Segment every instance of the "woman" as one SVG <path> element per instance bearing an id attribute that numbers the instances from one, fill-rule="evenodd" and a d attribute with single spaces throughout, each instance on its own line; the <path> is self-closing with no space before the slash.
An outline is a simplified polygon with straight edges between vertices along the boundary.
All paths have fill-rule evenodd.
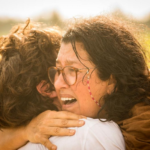
<path id="1" fill-rule="evenodd" d="M 150 120 L 149 118 L 150 114 L 150 76 L 148 72 L 148 68 L 145 61 L 145 56 L 142 47 L 130 32 L 121 24 L 115 20 L 109 19 L 101 16 L 80 20 L 68 28 L 62 40 L 60 51 L 57 58 L 55 72 L 56 73 L 54 77 L 50 77 L 52 81 L 54 81 L 58 97 L 61 98 L 64 110 L 68 110 L 75 113 L 85 115 L 85 113 L 89 115 L 86 111 L 91 109 L 92 104 L 91 104 L 86 96 L 88 92 L 84 89 L 83 85 L 87 86 L 92 100 L 94 100 L 97 105 L 98 101 L 100 106 L 99 115 L 100 118 L 104 117 L 107 121 L 112 120 L 118 123 L 124 136 L 126 144 L 126 149 L 141 149 L 148 150 L 150 147 L 150 132 L 149 128 Z M 66 62 L 73 62 L 69 66 L 77 68 L 78 76 L 76 83 L 73 82 L 72 71 L 67 78 L 65 67 L 69 65 Z M 67 102 L 63 99 L 65 92 L 68 93 L 76 99 L 67 107 Z M 85 72 L 83 78 L 79 77 L 83 75 L 79 68 L 85 68 Z M 82 102 L 80 94 L 84 94 L 85 100 Z M 77 61 L 77 57 L 81 64 L 76 63 Z M 94 76 L 95 84 L 92 82 Z M 70 84 L 72 85 L 68 87 L 66 83 Z M 51 68 L 49 75 L 51 75 L 52 70 Z M 106 93 L 102 90 L 106 88 Z M 80 80 L 83 83 L 82 88 Z M 99 87 L 103 85 L 103 88 Z M 82 90 L 82 93 L 78 92 Z"/>
<path id="2" fill-rule="evenodd" d="M 62 109 L 79 114 L 94 118 L 104 118 L 107 120 L 100 120 L 105 122 L 99 122 L 94 126 L 92 126 L 96 119 L 92 120 L 88 119 L 82 128 L 83 132 L 78 132 L 81 128 L 77 129 L 76 135 L 70 138 L 64 137 L 54 137 L 49 139 L 58 146 L 58 149 L 70 149 L 72 143 L 72 148 L 85 149 L 115 149 L 123 147 L 123 142 L 117 140 L 120 134 L 116 131 L 118 137 L 109 137 L 109 134 L 114 134 L 107 127 L 113 127 L 112 122 L 107 122 L 111 120 L 117 122 L 129 119 L 134 117 L 133 109 L 139 104 L 150 108 L 149 104 L 150 100 L 150 81 L 144 56 L 144 53 L 141 46 L 131 33 L 117 21 L 100 16 L 87 19 L 82 19 L 70 26 L 63 37 L 60 50 L 57 57 L 56 63 L 56 67 L 49 68 L 49 74 L 51 82 L 54 83 L 59 100 L 62 105 Z M 126 141 L 126 149 L 136 149 L 140 148 L 144 149 L 148 149 L 150 143 L 147 142 L 150 135 L 146 127 L 145 130 L 137 134 L 138 135 L 137 140 L 140 140 L 143 133 L 146 135 L 142 142 L 137 145 L 132 143 L 132 139 L 130 137 L 130 147 Z M 45 149 L 38 145 L 29 143 L 29 144 L 22 148 L 22 150 L 29 149 L 31 145 L 32 149 Z M 123 125 L 126 130 L 123 133 L 130 129 Z M 86 130 L 88 125 L 91 127 L 90 130 Z M 141 117 L 141 122 L 145 124 Z M 112 142 L 114 147 L 110 147 Z M 104 128 L 98 128 L 104 125 Z M 104 132 L 108 129 L 108 133 Z M 95 142 L 91 142 L 93 138 Z M 147 123 L 150 122 L 147 118 Z M 130 132 L 131 136 L 134 133 Z M 80 134 L 81 139 L 78 138 Z M 94 129 L 100 129 L 95 131 Z M 73 142 L 73 141 L 75 141 L 75 146 Z M 71 143 L 68 146 L 67 143 Z M 108 137 L 111 141 L 108 140 Z"/>
<path id="3" fill-rule="evenodd" d="M 150 132 L 149 128 L 150 120 L 149 118 L 150 114 L 150 78 L 145 60 L 145 56 L 142 48 L 138 41 L 134 37 L 124 26 L 117 21 L 100 16 L 87 19 L 79 20 L 69 27 L 62 39 L 61 47 L 56 60 L 56 67 L 50 68 L 49 71 L 49 75 L 51 80 L 55 86 L 57 94 L 62 105 L 62 109 L 94 118 L 106 118 L 106 122 L 112 120 L 119 123 L 126 142 L 126 149 L 141 149 L 148 150 L 150 147 Z"/>
<path id="4" fill-rule="evenodd" d="M 17 25 L 8 36 L 1 37 L 0 42 L 0 108 L 0 129 L 1 127 L 0 136 L 0 149 L 16 149 L 25 144 L 29 140 L 32 142 L 38 142 L 42 143 L 50 149 L 53 145 L 49 142 L 48 137 L 51 135 L 74 135 L 74 130 L 62 129 L 59 127 L 80 126 L 78 119 L 82 116 L 71 114 L 70 112 L 71 117 L 67 117 L 68 113 L 64 112 L 48 111 L 49 110 L 56 110 L 59 108 L 59 104 L 57 98 L 53 85 L 49 83 L 47 72 L 48 67 L 55 65 L 56 55 L 57 57 L 57 52 L 60 47 L 60 43 L 61 35 L 59 30 L 54 28 L 41 29 L 39 25 L 31 23 L 30 23 L 29 19 L 26 24 L 22 25 Z M 46 132 L 41 131 L 41 128 L 46 125 L 48 126 Z M 63 119 L 72 119 L 68 123 Z M 54 132 L 59 130 L 61 132 Z M 36 117 L 39 113 L 40 115 Z M 38 92 L 40 89 L 40 93 Z"/>

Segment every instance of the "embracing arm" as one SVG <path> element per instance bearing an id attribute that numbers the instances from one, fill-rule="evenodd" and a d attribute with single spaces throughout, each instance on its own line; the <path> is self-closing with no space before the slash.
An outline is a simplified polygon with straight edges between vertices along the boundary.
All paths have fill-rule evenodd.
<path id="1" fill-rule="evenodd" d="M 0 130 L 0 149 L 3 150 L 14 150 L 27 143 L 27 141 L 24 137 L 24 128 L 22 127 L 23 128 L 9 129 Z"/>
<path id="2" fill-rule="evenodd" d="M 9 129 L 1 131 L 0 132 L 0 149 L 14 150 L 17 149 L 25 144 L 29 141 L 33 143 L 40 143 L 42 144 L 50 150 L 51 150 L 54 146 L 56 150 L 56 146 L 51 143 L 48 139 L 51 136 L 55 135 L 60 136 L 65 135 L 69 136 L 74 135 L 75 131 L 76 130 L 66 129 L 66 127 L 78 127 L 84 125 L 84 122 L 80 120 L 80 121 L 78 120 L 85 117 L 78 115 L 72 113 L 60 111 L 59 112 L 53 111 L 49 111 L 49 110 L 42 113 L 35 118 L 25 127 L 23 127 L 15 129 Z"/>

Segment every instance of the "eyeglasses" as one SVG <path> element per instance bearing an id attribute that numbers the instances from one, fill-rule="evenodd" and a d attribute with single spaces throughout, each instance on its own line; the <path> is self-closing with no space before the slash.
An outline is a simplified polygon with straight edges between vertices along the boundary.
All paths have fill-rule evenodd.
<path id="1" fill-rule="evenodd" d="M 62 69 L 56 67 L 52 67 L 48 68 L 48 76 L 52 84 L 54 84 L 54 83 L 58 78 L 61 73 L 62 73 L 63 78 L 67 85 L 68 84 L 70 86 L 75 84 L 77 79 L 77 73 L 80 72 L 84 71 L 86 69 L 88 74 L 89 70 L 89 69 L 93 69 L 95 68 L 82 68 L 80 69 L 69 66 L 67 66 Z"/>

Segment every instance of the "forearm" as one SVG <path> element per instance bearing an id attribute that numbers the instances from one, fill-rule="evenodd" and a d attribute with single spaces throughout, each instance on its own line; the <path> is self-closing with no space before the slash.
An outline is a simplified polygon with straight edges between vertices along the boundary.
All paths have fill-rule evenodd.
<path id="1" fill-rule="evenodd" d="M 5 129 L 1 131 L 0 129 L 0 150 L 15 150 L 27 143 L 27 141 L 24 136 L 24 128 L 22 127 L 23 128 L 11 129 Z"/>

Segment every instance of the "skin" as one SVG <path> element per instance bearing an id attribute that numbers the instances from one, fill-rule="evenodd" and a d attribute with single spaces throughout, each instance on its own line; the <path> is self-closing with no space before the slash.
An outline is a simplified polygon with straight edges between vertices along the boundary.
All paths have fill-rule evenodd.
<path id="1" fill-rule="evenodd" d="M 0 132 L 0 149 L 3 150 L 15 150 L 17 149 L 22 145 L 26 144 L 28 140 L 27 141 L 24 137 L 24 127 L 19 127 L 21 128 L 13 129 L 4 129 L 1 131 Z"/>
<path id="2" fill-rule="evenodd" d="M 49 87 L 51 85 L 44 80 L 42 80 L 36 87 L 37 91 L 42 95 L 50 98 L 53 99 L 53 103 L 57 108 L 60 112 L 62 110 L 61 106 L 62 107 L 58 99 L 56 91 L 52 91 L 48 92 L 47 90 Z"/>
<path id="3" fill-rule="evenodd" d="M 54 84 L 58 97 L 62 106 L 62 110 L 72 112 L 76 114 L 83 115 L 89 117 L 96 118 L 99 110 L 100 110 L 100 108 L 92 99 L 89 93 L 88 88 L 86 82 L 87 82 L 87 78 L 86 69 L 84 70 L 86 71 L 78 72 L 78 75 L 77 80 L 75 84 L 70 86 L 66 84 L 66 83 L 63 78 L 62 74 L 59 75 Z M 80 43 L 76 42 L 76 48 L 78 52 L 79 56 L 82 56 L 81 63 L 79 60 L 76 56 L 72 48 L 72 47 L 71 43 L 62 43 L 61 46 L 60 50 L 58 54 L 56 65 L 56 67 L 61 69 L 65 67 L 66 66 L 71 66 L 77 68 L 85 68 L 86 65 L 89 68 L 95 68 L 94 64 L 89 61 L 89 57 L 87 53 L 84 49 L 82 43 Z M 100 100 L 100 104 L 101 106 L 103 102 L 101 98 L 101 100 L 99 99 L 107 93 L 108 93 L 109 89 L 109 80 L 103 81 L 99 78 L 97 74 L 97 70 L 90 69 L 89 75 L 90 73 L 90 81 L 89 79 L 91 91 L 94 98 L 98 101 Z M 75 98 L 77 101 L 73 103 L 65 105 L 61 99 L 62 98 Z M 83 76 L 84 80 L 82 82 Z M 85 73 L 86 75 L 84 78 Z"/>

